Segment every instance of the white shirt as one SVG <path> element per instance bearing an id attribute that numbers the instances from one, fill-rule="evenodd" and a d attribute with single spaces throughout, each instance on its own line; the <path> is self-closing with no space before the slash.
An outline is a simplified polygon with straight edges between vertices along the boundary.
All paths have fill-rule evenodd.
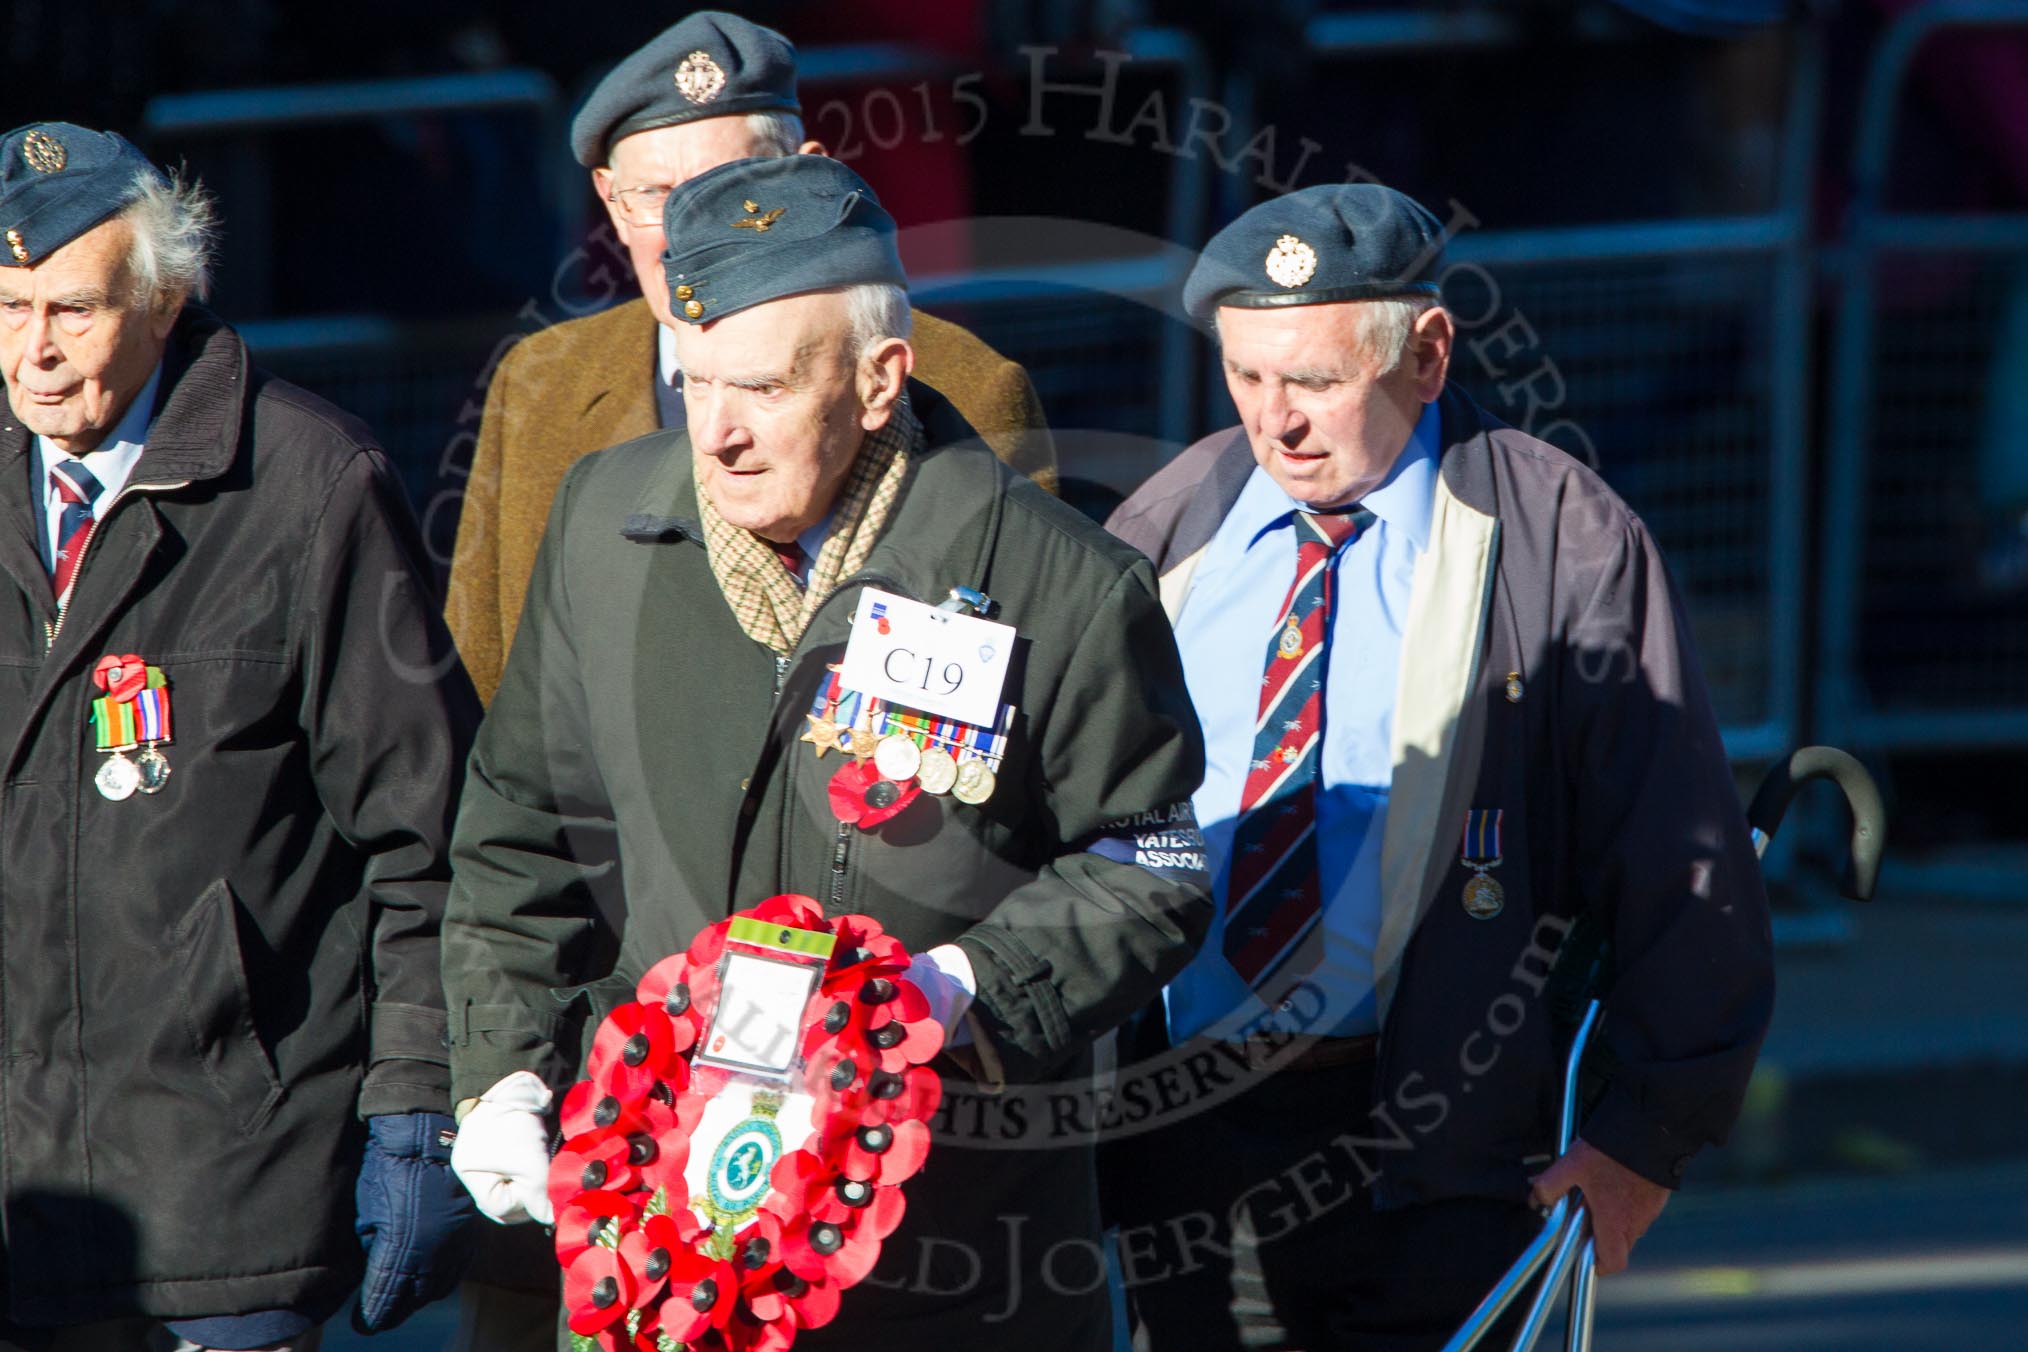
<path id="1" fill-rule="evenodd" d="M 50 468 L 61 460 L 78 462 L 98 480 L 102 490 L 90 505 L 94 519 L 99 519 L 126 483 L 142 453 L 161 378 L 160 362 L 100 448 L 79 457 L 71 457 L 38 434 L 35 439 L 44 512 L 43 563 L 54 571 L 54 554 L 60 545 L 61 519 L 65 504 L 53 484 Z"/>

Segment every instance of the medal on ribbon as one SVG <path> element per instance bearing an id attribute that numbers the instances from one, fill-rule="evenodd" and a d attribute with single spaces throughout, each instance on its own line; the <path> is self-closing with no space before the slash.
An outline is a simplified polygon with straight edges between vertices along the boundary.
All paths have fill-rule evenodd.
<path id="1" fill-rule="evenodd" d="M 1012 705 L 1002 705 L 995 726 L 984 727 L 889 705 L 886 701 L 842 687 L 834 669 L 821 686 L 806 717 L 808 727 L 799 740 L 812 745 L 819 760 L 834 746 L 853 759 L 833 775 L 829 790 L 834 811 L 842 821 L 868 829 L 896 816 L 920 793 L 945 796 L 974 807 L 987 802 L 997 786 L 997 774 L 1016 712 Z"/>
<path id="2" fill-rule="evenodd" d="M 90 715 L 98 751 L 108 756 L 93 778 L 96 789 L 109 801 L 123 801 L 137 793 L 158 793 L 168 781 L 170 766 L 160 747 L 171 741 L 170 702 L 166 679 L 160 668 L 147 664 L 139 654 L 107 654 L 95 664 L 91 679 L 104 694 L 92 702 Z M 125 754 L 143 746 L 140 756 L 131 759 Z"/>
<path id="3" fill-rule="evenodd" d="M 1461 845 L 1461 863 L 1475 875 L 1465 884 L 1462 895 L 1463 907 L 1472 918 L 1483 920 L 1497 916 L 1504 909 L 1504 888 L 1490 873 L 1502 863 L 1501 833 L 1504 809 L 1473 809 L 1467 813 Z"/>

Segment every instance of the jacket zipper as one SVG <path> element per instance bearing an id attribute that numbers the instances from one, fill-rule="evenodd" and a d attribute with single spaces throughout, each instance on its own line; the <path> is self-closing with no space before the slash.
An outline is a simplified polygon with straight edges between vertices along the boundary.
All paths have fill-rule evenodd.
<path id="1" fill-rule="evenodd" d="M 71 595 L 74 596 L 86 559 L 92 554 L 91 545 L 112 515 L 117 506 L 131 494 L 173 490 L 188 487 L 191 480 L 153 484 L 125 484 L 107 505 L 84 542 L 81 553 L 73 572 Z M 44 621 L 45 635 L 45 656 L 52 649 L 68 616 L 70 605 L 68 597 L 59 603 L 57 615 L 54 621 Z"/>
<path id="2" fill-rule="evenodd" d="M 827 911 L 835 914 L 842 908 L 848 875 L 851 834 L 854 828 L 848 823 L 840 821 L 835 839 L 830 893 Z"/>

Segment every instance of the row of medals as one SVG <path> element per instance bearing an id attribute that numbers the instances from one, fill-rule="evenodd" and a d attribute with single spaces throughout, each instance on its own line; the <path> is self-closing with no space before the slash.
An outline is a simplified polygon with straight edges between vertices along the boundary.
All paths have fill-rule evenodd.
<path id="1" fill-rule="evenodd" d="M 983 758 L 958 759 L 940 745 L 919 746 L 909 734 L 891 733 L 875 742 L 870 724 L 848 729 L 853 745 L 843 749 L 860 761 L 870 759 L 883 778 L 867 789 L 867 802 L 875 808 L 887 807 L 899 798 L 901 784 L 914 778 L 925 792 L 938 796 L 948 794 L 960 802 L 974 806 L 986 803 L 996 788 L 996 775 Z M 870 745 L 870 755 L 864 751 Z"/>
<path id="2" fill-rule="evenodd" d="M 136 793 L 153 794 L 161 791 L 169 779 L 171 768 L 166 756 L 156 745 L 151 744 L 130 760 L 124 749 L 113 752 L 94 777 L 95 786 L 102 796 L 111 801 L 124 801 Z"/>

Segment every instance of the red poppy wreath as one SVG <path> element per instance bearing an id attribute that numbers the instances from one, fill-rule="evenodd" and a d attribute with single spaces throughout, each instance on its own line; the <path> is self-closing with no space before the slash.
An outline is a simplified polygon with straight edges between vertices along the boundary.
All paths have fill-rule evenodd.
<path id="1" fill-rule="evenodd" d="M 576 1352 L 672 1352 L 676 1349 L 775 1352 L 836 1317 L 843 1292 L 867 1276 L 906 1209 L 899 1185 L 924 1167 L 942 1084 L 929 1063 L 945 1037 L 922 992 L 904 976 L 911 960 L 903 945 L 865 915 L 826 918 L 814 899 L 785 894 L 720 922 L 646 972 L 632 1001 L 608 1016 L 595 1035 L 584 1079 L 562 1101 L 563 1141 L 548 1178 L 570 1327 Z M 803 1011 L 800 1056 L 788 1080 L 771 1083 L 696 1060 L 718 1004 L 723 961 L 741 920 L 829 937 L 829 952 Z"/>

